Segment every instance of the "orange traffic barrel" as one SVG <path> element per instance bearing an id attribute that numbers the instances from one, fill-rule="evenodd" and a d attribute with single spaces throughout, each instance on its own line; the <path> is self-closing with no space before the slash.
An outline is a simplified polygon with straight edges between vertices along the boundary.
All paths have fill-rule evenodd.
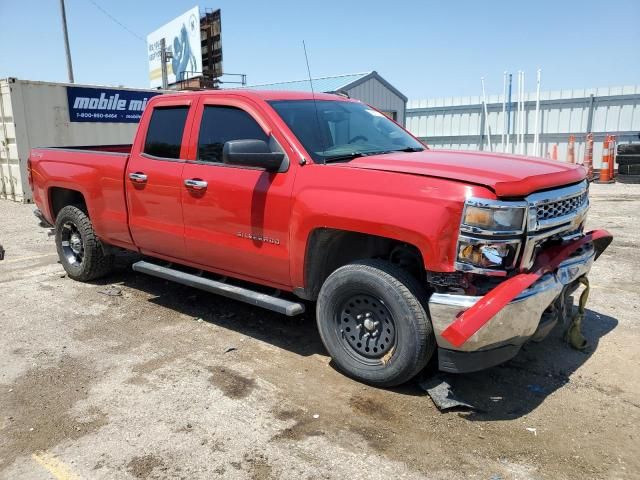
<path id="1" fill-rule="evenodd" d="M 609 166 L 610 164 L 610 137 L 611 136 L 607 135 L 603 143 L 602 161 L 601 166 L 599 173 L 599 180 L 595 183 L 613 183 L 612 179 L 611 179 Z"/>

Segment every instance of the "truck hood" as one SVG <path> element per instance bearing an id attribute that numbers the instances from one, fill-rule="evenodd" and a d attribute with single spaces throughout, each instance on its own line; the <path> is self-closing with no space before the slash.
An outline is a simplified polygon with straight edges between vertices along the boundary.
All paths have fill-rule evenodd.
<path id="1" fill-rule="evenodd" d="M 446 150 L 426 150 L 421 152 L 398 152 L 355 159 L 343 165 L 350 168 L 357 168 L 428 176 L 448 179 L 485 186 L 493 190 L 498 197 L 516 197 L 525 196 L 536 191 L 565 185 L 578 182 L 585 178 L 586 173 L 583 167 L 545 159 L 515 155 L 493 153 Z"/>

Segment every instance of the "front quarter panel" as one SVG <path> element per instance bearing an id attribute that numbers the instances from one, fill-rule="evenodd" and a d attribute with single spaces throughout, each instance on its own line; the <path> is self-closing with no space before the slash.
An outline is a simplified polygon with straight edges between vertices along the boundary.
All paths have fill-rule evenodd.
<path id="1" fill-rule="evenodd" d="M 292 276 L 294 286 L 304 286 L 304 263 L 307 244 L 311 234 L 316 228 L 330 228 L 381 236 L 409 243 L 418 248 L 422 254 L 425 268 L 432 271 L 452 272 L 461 215 L 465 198 L 472 196 L 491 198 L 496 198 L 487 188 L 442 179 L 406 174 L 349 168 L 348 164 L 324 165 L 310 164 L 301 169 L 296 181 L 291 219 L 291 242 Z"/>

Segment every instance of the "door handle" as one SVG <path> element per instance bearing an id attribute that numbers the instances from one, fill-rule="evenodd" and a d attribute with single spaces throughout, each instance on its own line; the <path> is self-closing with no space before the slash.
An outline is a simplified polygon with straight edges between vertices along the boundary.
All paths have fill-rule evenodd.
<path id="1" fill-rule="evenodd" d="M 130 180 L 131 180 L 136 183 L 146 183 L 148 178 L 146 174 L 140 172 L 136 172 L 134 173 L 130 173 L 129 176 Z"/>
<path id="2" fill-rule="evenodd" d="M 184 183 L 186 187 L 192 190 L 198 191 L 202 191 L 206 189 L 208 185 L 208 182 L 203 180 L 197 179 L 185 179 Z"/>

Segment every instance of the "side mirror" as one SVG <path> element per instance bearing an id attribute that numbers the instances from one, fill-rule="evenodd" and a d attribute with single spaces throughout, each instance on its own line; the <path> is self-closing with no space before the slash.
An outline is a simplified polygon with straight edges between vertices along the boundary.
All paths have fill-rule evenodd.
<path id="1" fill-rule="evenodd" d="M 235 140 L 224 142 L 222 158 L 224 164 L 263 168 L 267 171 L 271 172 L 275 172 L 279 170 L 284 159 L 284 153 L 280 152 L 272 152 L 269 146 L 265 141 L 254 139 L 245 139 L 241 140 Z"/>

